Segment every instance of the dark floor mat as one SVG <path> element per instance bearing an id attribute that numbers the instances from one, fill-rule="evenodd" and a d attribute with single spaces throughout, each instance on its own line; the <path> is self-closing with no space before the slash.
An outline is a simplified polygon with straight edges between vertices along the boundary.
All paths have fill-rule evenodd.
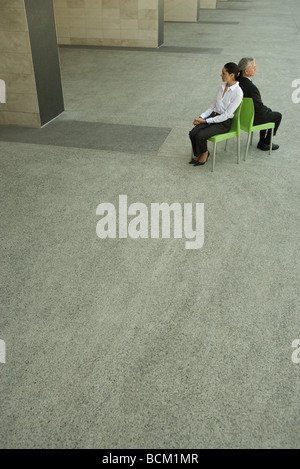
<path id="1" fill-rule="evenodd" d="M 156 154 L 170 132 L 170 128 L 149 127 L 129 125 L 111 124 L 95 122 L 77 121 L 60 121 L 58 120 L 40 129 L 10 126 L 0 126 L 0 141 L 7 141 L 23 143 L 69 147 L 104 150 L 111 151 L 131 153 Z"/>

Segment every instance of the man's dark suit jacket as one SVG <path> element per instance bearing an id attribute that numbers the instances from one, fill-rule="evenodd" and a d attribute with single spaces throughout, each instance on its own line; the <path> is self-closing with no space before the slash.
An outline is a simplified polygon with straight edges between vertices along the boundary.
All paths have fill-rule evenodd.
<path id="1" fill-rule="evenodd" d="M 254 121 L 254 125 L 261 123 L 266 122 L 267 114 L 271 110 L 263 104 L 260 93 L 258 89 L 251 80 L 246 77 L 240 77 L 239 80 L 239 84 L 242 90 L 245 97 L 252 98 L 254 103 L 255 113 Z"/>

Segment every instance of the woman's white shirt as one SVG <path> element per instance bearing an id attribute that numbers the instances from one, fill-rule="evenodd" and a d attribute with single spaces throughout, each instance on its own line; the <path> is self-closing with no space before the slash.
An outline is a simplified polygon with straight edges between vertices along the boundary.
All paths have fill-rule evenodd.
<path id="1" fill-rule="evenodd" d="M 223 95 L 227 84 L 223 83 L 220 87 L 217 94 L 212 106 L 203 113 L 202 113 L 200 117 L 207 121 L 208 124 L 219 123 L 234 117 L 234 113 L 242 101 L 243 97 L 243 92 L 238 82 L 233 85 L 229 87 L 224 96 Z M 207 117 L 215 112 L 221 115 L 210 118 Z"/>

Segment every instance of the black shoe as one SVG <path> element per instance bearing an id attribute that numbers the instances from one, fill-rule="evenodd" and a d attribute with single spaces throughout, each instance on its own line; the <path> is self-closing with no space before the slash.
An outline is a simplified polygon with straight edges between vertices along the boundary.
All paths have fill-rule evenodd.
<path id="1" fill-rule="evenodd" d="M 261 143 L 259 142 L 257 146 L 257 148 L 261 149 L 263 151 L 269 151 L 270 149 L 270 144 Z M 272 144 L 272 151 L 277 150 L 279 147 L 280 146 L 276 144 Z"/>
<path id="2" fill-rule="evenodd" d="M 207 161 L 210 155 L 210 153 L 208 150 L 208 155 L 205 162 L 197 162 L 193 165 L 196 166 L 204 165 Z"/>
<path id="3" fill-rule="evenodd" d="M 198 161 L 194 159 L 193 159 L 188 163 L 190 164 L 194 164 Z"/>

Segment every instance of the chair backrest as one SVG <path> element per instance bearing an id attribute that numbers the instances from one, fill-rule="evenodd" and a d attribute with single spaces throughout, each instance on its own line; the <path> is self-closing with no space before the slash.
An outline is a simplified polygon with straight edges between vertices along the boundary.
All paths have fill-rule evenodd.
<path id="1" fill-rule="evenodd" d="M 240 123 L 242 130 L 249 131 L 252 127 L 253 126 L 254 114 L 255 110 L 254 109 L 254 104 L 252 98 L 243 98 L 242 105 L 242 107 L 240 115 Z"/>
<path id="2" fill-rule="evenodd" d="M 234 113 L 234 117 L 232 121 L 230 131 L 233 132 L 231 131 L 237 132 L 238 136 L 240 135 L 240 115 L 243 103 L 241 103 Z"/>

